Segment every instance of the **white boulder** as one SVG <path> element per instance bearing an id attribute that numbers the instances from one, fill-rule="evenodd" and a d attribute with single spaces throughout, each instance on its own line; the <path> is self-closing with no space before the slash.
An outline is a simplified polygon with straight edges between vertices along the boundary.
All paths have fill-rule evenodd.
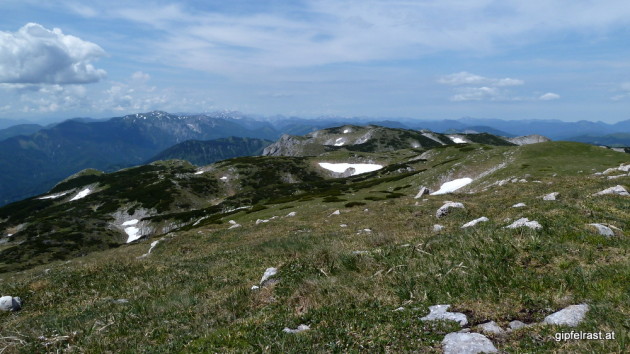
<path id="1" fill-rule="evenodd" d="M 483 335 L 478 333 L 461 333 L 458 332 L 454 333 L 450 333 L 446 335 L 442 342 L 442 347 L 445 354 L 466 354 L 489 353 L 496 353 L 498 351 L 491 341 Z"/>
<path id="2" fill-rule="evenodd" d="M 480 218 L 473 220 L 463 225 L 461 228 L 466 228 L 474 226 L 478 223 L 481 222 L 486 222 L 490 220 L 486 217 L 480 217 Z"/>
<path id="3" fill-rule="evenodd" d="M 611 187 L 594 194 L 593 193 L 594 196 L 605 195 L 609 195 L 611 194 L 623 196 L 630 196 L 630 194 L 623 186 L 619 185 L 616 186 L 612 187 Z"/>
<path id="4" fill-rule="evenodd" d="M 479 325 L 479 327 L 484 333 L 497 334 L 504 334 L 505 332 L 496 322 L 492 321 L 485 323 Z"/>
<path id="5" fill-rule="evenodd" d="M 524 227 L 528 227 L 532 229 L 540 229 L 543 227 L 536 221 L 531 221 L 527 218 L 522 218 L 515 221 L 511 224 L 505 227 L 506 228 L 514 229 L 515 228 Z"/>
<path id="6" fill-rule="evenodd" d="M 21 310 L 22 302 L 21 298 L 17 297 L 7 296 L 4 296 L 0 297 L 0 311 L 17 311 Z"/>
<path id="7" fill-rule="evenodd" d="M 426 316 L 421 318 L 422 322 L 423 321 L 450 320 L 451 321 L 459 322 L 462 327 L 468 323 L 466 315 L 462 313 L 447 312 L 451 305 L 435 305 L 429 307 L 430 313 Z"/>
<path id="8" fill-rule="evenodd" d="M 588 224 L 588 226 L 591 226 L 596 229 L 599 234 L 603 236 L 610 237 L 614 236 L 615 235 L 613 230 L 609 227 L 601 224 L 595 223 L 590 223 L 592 224 Z"/>
<path id="9" fill-rule="evenodd" d="M 586 304 L 582 304 L 578 305 L 571 305 L 564 309 L 554 313 L 546 317 L 543 321 L 544 324 L 559 325 L 567 325 L 565 326 L 575 327 L 582 322 L 585 316 L 589 309 L 589 306 Z"/>
<path id="10" fill-rule="evenodd" d="M 555 192 L 548 194 L 542 197 L 543 200 L 548 201 L 554 201 L 556 200 L 558 195 L 559 195 L 559 192 Z"/>
<path id="11" fill-rule="evenodd" d="M 436 213 L 436 217 L 439 218 L 446 216 L 449 212 L 450 207 L 451 208 L 464 208 L 464 204 L 457 202 L 453 202 L 447 201 L 443 206 L 438 209 Z"/>

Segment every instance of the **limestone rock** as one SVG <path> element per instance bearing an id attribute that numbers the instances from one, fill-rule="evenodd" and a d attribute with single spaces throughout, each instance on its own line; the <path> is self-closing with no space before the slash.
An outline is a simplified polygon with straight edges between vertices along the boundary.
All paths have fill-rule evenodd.
<path id="1" fill-rule="evenodd" d="M 496 322 L 492 321 L 485 323 L 479 325 L 479 327 L 483 332 L 493 334 L 504 334 L 505 332 Z"/>
<path id="2" fill-rule="evenodd" d="M 610 227 L 600 224 L 596 223 L 592 223 L 587 225 L 595 228 L 600 235 L 608 237 L 611 237 L 615 235 L 613 231 Z"/>
<path id="3" fill-rule="evenodd" d="M 603 195 L 607 195 L 611 194 L 623 196 L 630 196 L 630 194 L 623 186 L 619 185 L 616 186 L 612 187 L 611 187 L 594 194 L 592 195 L 596 196 Z"/>
<path id="4" fill-rule="evenodd" d="M 488 353 L 496 353 L 498 351 L 491 341 L 483 335 L 478 333 L 448 333 L 442 341 L 442 346 L 445 354 L 465 354 Z"/>
<path id="5" fill-rule="evenodd" d="M 509 323 L 509 327 L 511 330 L 515 330 L 527 327 L 530 326 L 519 320 L 514 320 Z"/>
<path id="6" fill-rule="evenodd" d="M 480 218 L 473 220 L 463 225 L 461 228 L 466 228 L 474 226 L 478 223 L 481 222 L 486 222 L 490 220 L 486 217 L 480 217 Z"/>
<path id="7" fill-rule="evenodd" d="M 542 322 L 546 324 L 559 325 L 564 325 L 572 327 L 575 327 L 582 322 L 585 316 L 589 309 L 588 304 L 581 304 L 579 305 L 573 305 L 569 306 L 564 309 L 554 313 L 546 317 Z"/>
<path id="8" fill-rule="evenodd" d="M 293 217 L 297 215 L 297 213 L 293 211 L 293 212 L 288 213 L 286 216 L 287 217 Z"/>
<path id="9" fill-rule="evenodd" d="M 335 211 L 328 216 L 339 215 L 340 215 L 340 210 L 337 210 Z"/>
<path id="10" fill-rule="evenodd" d="M 511 224 L 505 227 L 506 228 L 514 229 L 515 228 L 524 227 L 528 227 L 532 229 L 540 229 L 543 227 L 536 221 L 531 221 L 527 218 L 522 218 L 515 221 Z"/>
<path id="11" fill-rule="evenodd" d="M 422 186 L 424 187 L 421 187 L 418 193 L 414 198 L 414 199 L 418 199 L 425 195 L 429 194 L 430 192 L 430 190 L 426 187 Z"/>
<path id="12" fill-rule="evenodd" d="M 302 324 L 298 326 L 297 329 L 291 329 L 287 327 L 286 326 L 283 330 L 283 332 L 293 334 L 299 333 L 305 331 L 310 330 L 310 327 L 307 325 Z"/>
<path id="13" fill-rule="evenodd" d="M 271 267 L 266 269 L 260 281 L 260 286 L 264 286 L 265 284 L 269 282 L 270 278 L 277 274 L 277 268 Z"/>
<path id="14" fill-rule="evenodd" d="M 556 197 L 560 194 L 558 192 L 554 192 L 543 196 L 543 200 L 548 201 L 554 201 L 558 198 Z"/>
<path id="15" fill-rule="evenodd" d="M 17 297 L 7 296 L 4 296 L 0 297 L 0 311 L 17 311 L 21 310 L 22 302 L 21 298 Z"/>
<path id="16" fill-rule="evenodd" d="M 439 218 L 446 216 L 449 212 L 450 207 L 451 208 L 464 208 L 464 204 L 457 202 L 453 202 L 447 201 L 443 206 L 438 209 L 436 213 L 436 217 Z"/>
<path id="17" fill-rule="evenodd" d="M 513 208 L 517 208 L 526 207 L 526 204 L 524 203 L 519 203 L 515 204 L 511 207 Z"/>
<path id="18" fill-rule="evenodd" d="M 436 232 L 438 232 L 444 229 L 444 226 L 439 224 L 435 224 L 433 227 L 433 231 Z"/>
<path id="19" fill-rule="evenodd" d="M 451 305 L 435 305 L 429 307 L 430 313 L 426 316 L 421 318 L 422 321 L 449 320 L 459 322 L 462 327 L 468 323 L 466 315 L 462 313 L 446 312 Z"/>

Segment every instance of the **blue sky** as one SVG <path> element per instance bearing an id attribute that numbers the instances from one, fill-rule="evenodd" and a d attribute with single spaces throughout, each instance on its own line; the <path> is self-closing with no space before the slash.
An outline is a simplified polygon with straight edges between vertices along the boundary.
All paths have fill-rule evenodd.
<path id="1" fill-rule="evenodd" d="M 599 120 L 613 122 L 630 118 L 630 7 L 626 0 L 500 0 L 361 0 L 329 0 L 133 1 L 75 1 L 3 0 L 0 4 L 0 118 L 21 118 L 37 121 L 83 116 L 108 117 L 152 110 L 175 112 L 204 112 L 229 109 L 258 115 L 406 117 L 425 119 L 452 119 L 465 116 L 511 119 Z"/>

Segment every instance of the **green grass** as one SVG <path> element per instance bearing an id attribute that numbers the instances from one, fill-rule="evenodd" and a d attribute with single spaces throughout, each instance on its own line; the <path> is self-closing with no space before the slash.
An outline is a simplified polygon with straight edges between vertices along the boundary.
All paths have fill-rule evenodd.
<path id="1" fill-rule="evenodd" d="M 489 336 L 499 350 L 507 352 L 627 352 L 630 311 L 630 198 L 615 196 L 594 197 L 590 194 L 618 183 L 630 188 L 630 176 L 612 181 L 593 176 L 591 169 L 602 170 L 628 161 L 624 154 L 607 156 L 605 150 L 586 150 L 559 142 L 538 147 L 478 147 L 463 153 L 459 147 L 440 148 L 425 162 L 415 163 L 416 173 L 383 172 L 326 182 L 299 198 L 256 206 L 224 216 L 221 224 L 205 223 L 169 234 L 146 258 L 136 259 L 148 250 L 149 242 L 123 246 L 66 262 L 56 261 L 21 272 L 1 273 L 3 293 L 23 297 L 25 305 L 19 313 L 0 313 L 0 347 L 10 352 L 82 351 L 91 352 L 411 352 L 439 352 L 444 335 L 460 328 L 453 323 L 420 322 L 434 304 L 452 304 L 451 311 L 466 313 L 473 332 L 476 325 L 492 320 L 505 328 L 510 321 L 539 322 L 548 314 L 572 304 L 588 303 L 591 309 L 576 331 L 616 331 L 617 341 L 554 341 L 553 334 L 570 328 L 537 325 L 501 337 Z M 504 160 L 508 152 L 514 161 L 475 182 L 476 193 L 461 193 L 412 199 L 420 185 L 438 185 L 445 178 L 480 174 Z M 609 239 L 598 235 L 584 225 L 594 222 L 609 223 L 624 230 L 622 235 Z M 255 292 L 251 290 L 267 267 L 277 267 L 279 282 Z M 522 216 L 542 223 L 542 231 L 502 228 Z M 438 220 L 434 212 L 447 200 L 460 201 L 467 207 Z M 481 190 L 495 180 L 532 173 L 528 183 L 513 183 Z M 294 328 L 307 323 L 312 330 L 296 335 L 282 333 L 284 327 Z M 485 215 L 491 220 L 468 229 L 460 229 L 464 223 Z M 572 160 L 547 156 L 561 151 L 580 155 Z M 558 191 L 558 201 L 543 201 L 539 196 Z M 228 230 L 227 219 L 234 219 L 243 227 Z M 436 222 L 446 226 L 439 234 L 431 230 Z M 255 225 L 255 220 L 275 217 L 267 223 Z M 519 201 L 527 204 L 526 208 L 510 208 Z M 537 171 L 550 164 L 554 172 Z M 344 200 L 322 203 L 325 198 Z M 129 303 L 114 303 L 118 299 L 128 299 Z M 342 215 L 329 215 L 338 208 Z M 285 218 L 290 210 L 298 215 Z"/>

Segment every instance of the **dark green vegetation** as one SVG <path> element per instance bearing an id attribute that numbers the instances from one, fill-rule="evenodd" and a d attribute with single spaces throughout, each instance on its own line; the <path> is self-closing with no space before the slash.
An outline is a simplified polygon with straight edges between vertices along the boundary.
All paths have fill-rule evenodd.
<path id="1" fill-rule="evenodd" d="M 630 197 L 591 195 L 616 184 L 630 188 L 630 176 L 610 180 L 592 173 L 630 163 L 629 155 L 577 143 L 553 142 L 522 146 L 462 144 L 432 148 L 374 152 L 335 150 L 316 157 L 239 157 L 197 169 L 188 163 L 169 161 L 107 174 L 88 171 L 58 184 L 50 194 L 93 185 L 99 190 L 80 200 L 66 201 L 72 194 L 52 200 L 30 199 L 1 208 L 2 227 L 14 227 L 19 218 L 38 218 L 14 237 L 42 222 L 54 223 L 75 213 L 84 221 L 94 220 L 99 210 L 107 211 L 102 222 L 119 222 L 110 214 L 123 208 L 128 215 L 151 209 L 143 219 L 157 228 L 149 240 L 92 253 L 69 262 L 55 261 L 20 272 L 7 271 L 23 263 L 4 265 L 3 293 L 24 298 L 25 306 L 19 313 L 0 313 L 0 348 L 10 352 L 75 351 L 82 352 L 410 352 L 439 352 L 443 336 L 460 328 L 452 322 L 434 323 L 420 321 L 432 304 L 452 304 L 451 310 L 467 314 L 473 332 L 478 324 L 493 320 L 504 328 L 509 321 L 539 322 L 547 315 L 571 304 L 588 303 L 591 309 L 577 331 L 617 333 L 617 341 L 554 341 L 553 334 L 571 328 L 535 325 L 503 336 L 488 336 L 499 350 L 507 352 L 628 352 L 630 307 L 630 222 Z M 333 178 L 317 166 L 318 162 L 365 162 L 369 160 L 386 165 L 382 170 L 345 178 Z M 475 182 L 454 194 L 413 198 L 421 185 L 436 190 L 445 181 L 464 177 L 472 177 Z M 586 223 L 608 223 L 623 230 L 611 239 L 595 234 Z M 467 207 L 439 220 L 434 214 L 445 200 L 460 201 Z M 277 283 L 252 291 L 267 267 L 278 267 Z M 543 230 L 502 228 L 522 216 L 541 223 Z M 307 323 L 312 329 L 297 335 L 282 333 L 284 327 L 294 328 Z M 491 220 L 468 229 L 460 226 L 483 215 Z M 558 201 L 542 201 L 542 194 L 560 192 Z M 141 258 L 155 239 L 160 241 L 149 256 Z M 498 180 L 528 180 L 497 186 Z M 443 232 L 432 232 L 435 223 L 444 225 Z M 519 201 L 527 204 L 526 208 L 510 208 Z M 243 226 L 229 229 L 231 219 Z M 125 233 L 116 229 L 118 237 L 124 241 Z M 21 247 L 10 242 L 0 247 Z"/>
<path id="2" fill-rule="evenodd" d="M 194 139 L 207 140 L 232 136 L 259 138 L 275 138 L 278 134 L 268 123 L 257 124 L 219 117 L 199 115 L 193 116 L 179 116 L 161 112 L 151 112 L 144 114 L 138 114 L 101 121 L 70 120 L 39 131 L 29 136 L 16 136 L 0 142 L 0 205 L 42 193 L 67 176 L 86 168 L 94 168 L 106 171 L 114 171 L 118 169 L 143 163 L 163 150 L 183 141 Z"/>
<path id="3" fill-rule="evenodd" d="M 260 155 L 265 147 L 272 143 L 272 141 L 260 139 L 250 138 L 229 137 L 206 141 L 190 140 L 175 145 L 163 151 L 152 158 L 147 162 L 176 159 L 185 160 L 198 166 L 210 164 L 222 160 L 244 156 L 255 156 Z"/>

